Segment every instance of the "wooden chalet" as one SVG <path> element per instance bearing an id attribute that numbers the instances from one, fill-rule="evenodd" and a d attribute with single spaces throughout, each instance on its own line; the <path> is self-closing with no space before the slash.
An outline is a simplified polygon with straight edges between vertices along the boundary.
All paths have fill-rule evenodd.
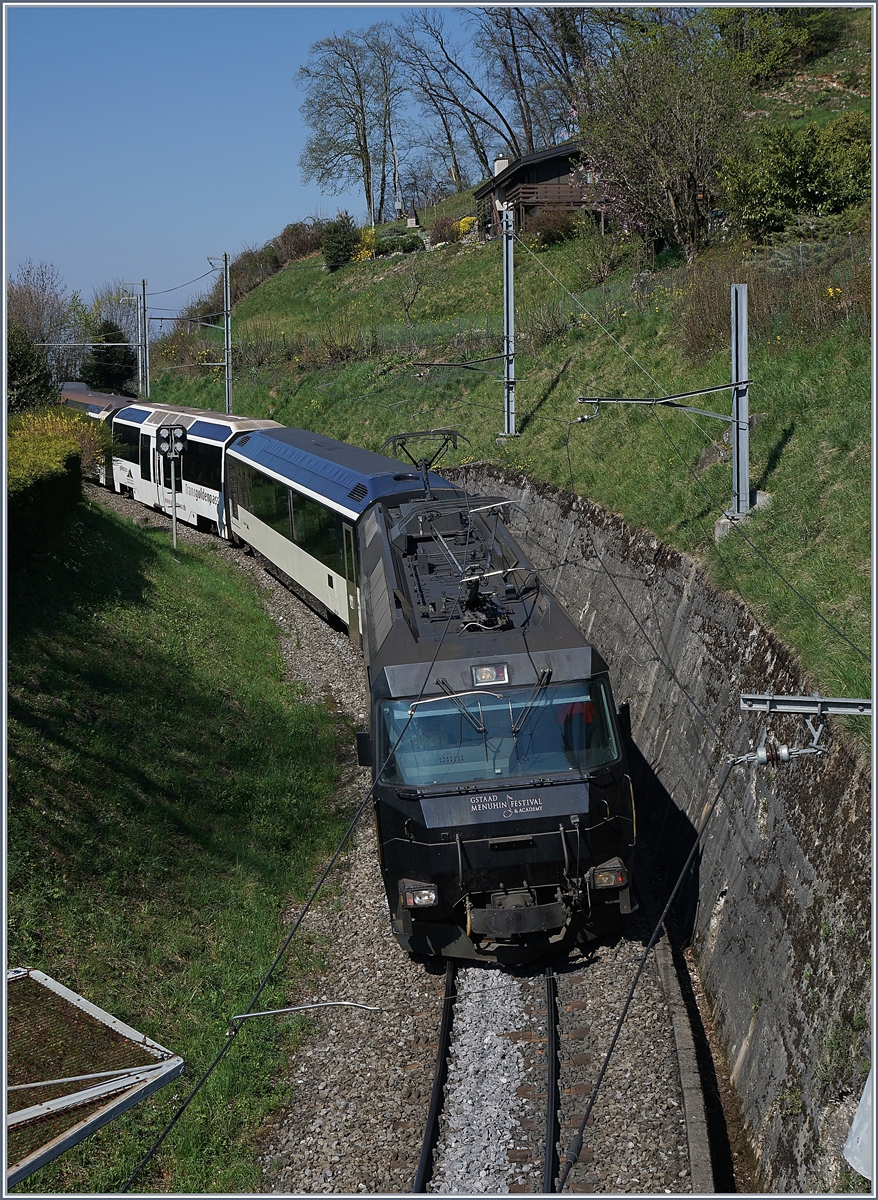
<path id="1" fill-rule="evenodd" d="M 589 206 L 580 188 L 571 186 L 571 172 L 580 163 L 579 143 L 572 141 L 511 161 L 507 158 L 495 159 L 495 172 L 492 178 L 475 189 L 474 196 L 477 207 L 478 227 L 483 237 L 500 235 L 501 217 L 499 205 L 512 204 L 516 233 L 526 229 L 528 219 L 547 208 L 559 207 L 576 209 Z"/>

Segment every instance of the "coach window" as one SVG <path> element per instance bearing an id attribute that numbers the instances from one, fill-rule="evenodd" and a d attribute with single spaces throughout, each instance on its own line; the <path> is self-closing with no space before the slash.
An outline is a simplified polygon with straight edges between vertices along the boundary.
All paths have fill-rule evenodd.
<path id="1" fill-rule="evenodd" d="M 231 512 L 234 519 L 238 520 L 238 504 L 242 505 L 248 512 L 253 512 L 252 499 L 252 471 L 242 463 L 232 458 L 227 458 L 227 475 Z"/>
<path id="2" fill-rule="evenodd" d="M 291 537 L 290 522 L 289 491 L 285 486 L 269 478 L 257 471 L 253 471 L 251 479 L 253 514 L 260 520 L 288 539 Z"/>
<path id="3" fill-rule="evenodd" d="M 140 429 L 129 425 L 115 424 L 113 428 L 113 445 L 112 452 L 115 457 L 131 462 L 137 462 L 139 455 L 139 447 Z"/>
<path id="4" fill-rule="evenodd" d="M 293 497 L 293 515 L 294 539 L 304 551 L 340 575 L 344 574 L 343 558 L 340 546 L 340 522 L 335 513 L 318 503 L 294 492 Z"/>
<path id="5" fill-rule="evenodd" d="M 189 440 L 182 458 L 182 470 L 187 482 L 220 491 L 221 487 L 221 463 L 222 451 L 221 447 Z"/>
<path id="6" fill-rule="evenodd" d="M 151 481 L 152 477 L 151 470 L 151 439 L 148 433 L 140 433 L 140 468 L 142 481 Z"/>

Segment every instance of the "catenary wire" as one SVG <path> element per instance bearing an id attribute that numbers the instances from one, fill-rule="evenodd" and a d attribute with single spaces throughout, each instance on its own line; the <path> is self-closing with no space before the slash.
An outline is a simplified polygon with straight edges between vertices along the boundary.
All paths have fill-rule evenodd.
<path id="1" fill-rule="evenodd" d="M 614 336 L 585 305 L 539 258 L 518 235 L 514 235 L 516 242 L 520 245 L 533 257 L 537 263 L 554 281 L 588 316 L 601 330 L 664 395 L 669 395 L 663 387 L 655 378 Z M 717 445 L 715 439 L 699 425 L 692 413 L 684 413 L 710 444 Z"/>
<path id="2" fill-rule="evenodd" d="M 371 785 L 361 801 L 339 844 L 304 906 L 253 996 L 243 1015 L 250 1014 L 267 985 L 342 852 L 374 791 L 377 781 L 396 750 L 414 716 L 414 708 L 410 708 L 409 716 Z M 243 1022 L 227 1029 L 225 1041 L 211 1062 L 130 1176 L 119 1190 L 124 1193 L 129 1190 L 228 1051 L 241 1030 Z M 455 603 L 444 626 L 431 662 L 424 677 L 418 699 L 422 696 L 454 616 L 455 605 L 459 602 L 463 585 L 460 583 Z"/>
<path id="3" fill-rule="evenodd" d="M 749 539 L 740 527 L 740 522 L 732 522 L 733 526 L 746 543 L 793 594 L 797 596 L 830 629 L 853 649 L 865 662 L 871 662 L 871 658 L 836 626 L 788 580 L 763 552 Z M 667 396 L 666 391 L 650 372 L 638 362 L 612 334 L 530 249 L 516 234 L 516 241 L 528 251 L 541 267 L 589 316 L 627 357 Z M 656 412 L 654 405 L 650 409 L 663 432 L 670 442 L 687 471 L 710 500 L 713 506 L 723 512 L 722 507 L 692 470 Z M 693 424 L 715 445 L 714 441 L 693 419 Z M 567 453 L 570 467 L 569 434 L 568 428 Z M 572 466 L 570 472 L 572 482 Z M 692 414 L 685 414 L 691 418 Z"/>
<path id="4" fill-rule="evenodd" d="M 689 869 L 731 774 L 733 764 L 729 763 L 708 810 L 705 814 L 687 858 L 642 955 L 621 1011 L 609 1045 L 577 1131 L 569 1145 L 558 1178 L 558 1192 L 562 1191 L 570 1171 L 577 1161 L 582 1149 L 583 1134 L 594 1107 L 612 1055 L 627 1017 L 636 989 L 646 965 L 649 954 L 659 939 L 665 920 Z"/>
<path id="5" fill-rule="evenodd" d="M 744 532 L 739 521 L 732 521 L 731 526 L 764 563 L 797 598 L 804 604 L 831 630 L 857 653 L 865 661 L 870 663 L 872 659 L 832 622 L 806 597 L 792 584 Z M 721 512 L 725 512 L 694 471 L 690 467 L 680 449 L 654 409 L 651 410 L 663 433 L 674 449 L 687 471 L 712 503 Z"/>
<path id="6" fill-rule="evenodd" d="M 191 285 L 215 273 L 219 268 L 213 268 L 200 276 L 192 280 L 170 288 L 159 291 L 151 292 L 147 292 L 147 297 L 167 294 L 174 291 Z"/>

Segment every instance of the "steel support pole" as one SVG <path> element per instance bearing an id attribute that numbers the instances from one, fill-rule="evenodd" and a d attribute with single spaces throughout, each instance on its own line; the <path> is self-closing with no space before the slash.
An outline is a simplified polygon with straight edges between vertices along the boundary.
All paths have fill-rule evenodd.
<path id="1" fill-rule="evenodd" d="M 149 398 L 150 392 L 149 369 L 148 319 L 147 300 L 147 279 L 142 279 L 142 319 L 143 341 L 143 385 L 145 397 Z"/>
<path id="2" fill-rule="evenodd" d="M 172 454 L 171 459 L 171 480 L 172 502 L 172 522 L 173 548 L 177 550 L 177 516 L 176 493 L 176 475 L 175 468 L 176 458 Z"/>
<path id="3" fill-rule="evenodd" d="M 514 254 L 514 213 L 512 207 L 507 205 L 502 210 L 504 320 L 503 337 L 504 371 L 504 435 L 515 436 L 515 349 L 513 252 Z"/>
<path id="4" fill-rule="evenodd" d="M 133 296 L 136 306 L 137 348 L 137 386 L 138 396 L 143 395 L 143 350 L 144 346 L 143 337 L 143 325 L 141 308 L 142 304 L 140 296 Z"/>
<path id="5" fill-rule="evenodd" d="M 223 256 L 224 286 L 224 351 L 225 373 L 225 410 L 227 414 L 232 414 L 232 366 L 231 333 L 230 275 L 230 260 L 229 255 L 226 251 Z"/>
<path id="6" fill-rule="evenodd" d="M 732 382 L 733 386 L 732 397 L 732 509 L 730 516 L 744 516 L 750 509 L 749 456 L 749 398 L 747 381 L 749 377 L 748 354 L 747 284 L 732 284 L 731 289 L 731 358 Z"/>

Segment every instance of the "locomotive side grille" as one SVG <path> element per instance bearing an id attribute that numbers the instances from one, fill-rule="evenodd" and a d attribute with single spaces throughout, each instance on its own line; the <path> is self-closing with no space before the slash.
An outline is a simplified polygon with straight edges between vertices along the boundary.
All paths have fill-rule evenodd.
<path id="1" fill-rule="evenodd" d="M 358 502 L 365 498 L 368 492 L 368 487 L 362 482 L 358 482 L 348 494 L 348 498 Z"/>

